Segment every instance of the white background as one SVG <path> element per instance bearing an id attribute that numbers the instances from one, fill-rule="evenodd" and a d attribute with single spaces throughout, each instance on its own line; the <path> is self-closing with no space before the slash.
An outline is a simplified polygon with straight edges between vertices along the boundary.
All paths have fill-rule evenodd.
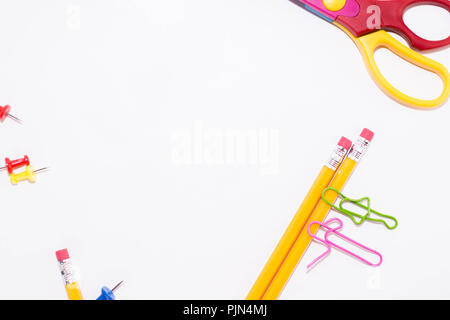
<path id="1" fill-rule="evenodd" d="M 117 281 L 126 280 L 117 295 L 119 299 L 244 299 L 253 283 L 338 139 L 343 135 L 354 140 L 364 126 L 376 132 L 373 144 L 345 189 L 347 196 L 371 196 L 374 208 L 397 217 L 400 225 L 394 232 L 369 222 L 357 228 L 344 216 L 344 233 L 383 253 L 385 262 L 375 270 L 335 251 L 308 274 L 305 265 L 324 250 L 318 243 L 311 246 L 283 293 L 281 299 L 348 298 L 450 298 L 450 266 L 448 231 L 450 216 L 448 206 L 450 105 L 428 113 L 404 107 L 387 98 L 370 79 L 356 47 L 344 33 L 286 0 L 263 0 L 43 1 L 23 1 L 2 1 L 0 8 L 0 105 L 11 104 L 13 114 L 24 120 L 22 126 L 9 119 L 2 123 L 1 157 L 17 158 L 28 154 L 35 168 L 50 166 L 49 172 L 39 174 L 36 184 L 25 182 L 13 187 L 4 171 L 0 185 L 2 203 L 0 229 L 0 299 L 67 299 L 55 258 L 55 250 L 67 247 L 79 271 L 84 297 L 90 299 L 96 298 L 102 285 L 113 286 Z M 274 133 L 272 170 L 264 170 L 263 158 L 241 163 L 208 163 L 202 158 L 194 164 L 176 162 L 174 139 L 181 132 L 194 139 L 197 128 L 219 132 L 234 130 Z M 382 70 L 395 85 L 422 98 L 439 94 L 441 80 L 410 67 L 392 55 L 379 55 Z M 437 38 L 447 37 L 450 24 L 446 11 L 429 9 L 424 11 L 412 10 L 408 16 L 417 30 Z M 450 68 L 449 51 L 435 52 L 427 55 Z"/>

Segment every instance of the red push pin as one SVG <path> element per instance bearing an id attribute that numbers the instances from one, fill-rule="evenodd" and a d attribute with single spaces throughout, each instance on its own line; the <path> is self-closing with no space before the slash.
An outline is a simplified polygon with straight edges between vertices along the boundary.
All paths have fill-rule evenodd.
<path id="1" fill-rule="evenodd" d="M 5 105 L 4 107 L 0 106 L 0 121 L 2 122 L 8 117 L 14 120 L 19 123 L 21 123 L 21 120 L 18 118 L 10 114 L 11 106 L 9 105 Z"/>
<path id="2" fill-rule="evenodd" d="M 27 166 L 31 164 L 27 155 L 26 155 L 22 158 L 21 158 L 14 160 L 10 160 L 9 158 L 5 158 L 5 162 L 6 166 L 0 168 L 0 170 L 4 170 L 7 169 L 10 175 L 11 174 L 12 174 L 14 169 L 19 168 L 23 166 Z"/>

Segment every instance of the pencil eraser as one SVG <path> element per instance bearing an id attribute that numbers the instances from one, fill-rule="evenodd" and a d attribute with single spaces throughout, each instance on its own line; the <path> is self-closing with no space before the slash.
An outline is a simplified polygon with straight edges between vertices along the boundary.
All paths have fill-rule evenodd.
<path id="1" fill-rule="evenodd" d="M 374 136 L 374 133 L 370 130 L 366 128 L 364 128 L 361 134 L 359 135 L 363 138 L 369 141 L 373 141 L 372 140 Z"/>
<path id="2" fill-rule="evenodd" d="M 352 142 L 348 139 L 344 137 L 343 137 L 339 140 L 338 145 L 339 146 L 347 150 L 349 150 L 352 144 Z"/>
<path id="3" fill-rule="evenodd" d="M 61 261 L 69 259 L 70 257 L 67 249 L 65 249 L 67 248 L 56 251 L 56 256 L 58 261 Z"/>

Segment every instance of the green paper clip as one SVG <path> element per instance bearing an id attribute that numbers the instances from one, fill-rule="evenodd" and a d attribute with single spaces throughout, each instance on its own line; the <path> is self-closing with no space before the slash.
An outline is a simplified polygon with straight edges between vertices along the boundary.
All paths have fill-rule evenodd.
<path id="1" fill-rule="evenodd" d="M 335 210 L 343 214 L 348 216 L 356 225 L 361 225 L 365 220 L 384 224 L 386 228 L 390 230 L 394 229 L 399 225 L 396 218 L 376 211 L 371 209 L 370 202 L 370 198 L 366 197 L 359 199 L 352 199 L 345 196 L 338 190 L 335 188 L 329 187 L 324 189 L 321 196 L 322 200 Z M 328 201 L 325 197 L 325 193 L 330 190 L 337 193 L 341 200 L 338 207 L 332 203 Z M 363 216 L 357 213 L 344 208 L 344 203 L 351 203 L 367 211 L 367 213 Z M 391 227 L 384 219 L 377 219 L 370 217 L 371 213 L 381 217 L 392 220 L 394 223 Z M 366 200 L 367 205 L 362 204 Z"/>

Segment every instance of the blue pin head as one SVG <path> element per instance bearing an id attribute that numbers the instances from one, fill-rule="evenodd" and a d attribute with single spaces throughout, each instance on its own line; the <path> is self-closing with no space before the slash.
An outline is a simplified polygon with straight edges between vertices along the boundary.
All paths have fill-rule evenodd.
<path id="1" fill-rule="evenodd" d="M 101 295 L 95 300 L 115 300 L 116 298 L 112 290 L 105 286 L 103 286 L 101 290 Z"/>

